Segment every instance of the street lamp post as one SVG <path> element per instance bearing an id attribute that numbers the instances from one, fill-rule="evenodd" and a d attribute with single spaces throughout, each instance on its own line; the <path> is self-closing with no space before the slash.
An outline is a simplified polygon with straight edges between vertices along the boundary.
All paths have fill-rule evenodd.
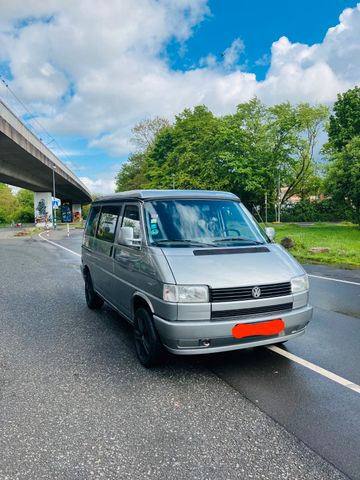
<path id="1" fill-rule="evenodd" d="M 280 168 L 280 164 L 278 167 L 278 178 L 277 197 L 277 222 L 280 223 L 281 219 L 281 185 Z"/>
<path id="2" fill-rule="evenodd" d="M 267 226 L 268 220 L 268 214 L 267 210 L 268 206 L 267 197 L 267 192 L 265 192 L 265 223 Z"/>
<path id="3" fill-rule="evenodd" d="M 54 231 L 56 228 L 56 200 L 55 181 L 55 174 L 56 166 L 54 163 L 53 165 L 52 173 L 53 177 L 53 200 L 52 204 L 53 218 L 53 225 Z"/>

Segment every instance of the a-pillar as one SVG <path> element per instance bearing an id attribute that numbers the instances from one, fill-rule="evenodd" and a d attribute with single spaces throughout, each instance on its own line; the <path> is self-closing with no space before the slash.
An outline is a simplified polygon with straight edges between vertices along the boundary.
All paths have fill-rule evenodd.
<path id="1" fill-rule="evenodd" d="M 34 213 L 35 221 L 35 225 L 41 227 L 49 226 L 50 228 L 52 225 L 52 192 L 34 192 L 34 207 L 35 215 Z"/>
<path id="2" fill-rule="evenodd" d="M 80 222 L 82 221 L 82 217 L 81 204 L 74 204 L 73 202 L 72 207 L 72 221 L 75 222 Z"/>

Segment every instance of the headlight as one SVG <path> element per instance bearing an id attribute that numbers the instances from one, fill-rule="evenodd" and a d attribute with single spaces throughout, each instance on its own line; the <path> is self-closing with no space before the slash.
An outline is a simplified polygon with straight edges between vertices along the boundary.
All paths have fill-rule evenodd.
<path id="1" fill-rule="evenodd" d="M 299 276 L 292 279 L 291 282 L 292 293 L 298 293 L 303 292 L 309 290 L 309 282 L 308 277 L 305 273 L 305 275 Z"/>
<path id="2" fill-rule="evenodd" d="M 209 290 L 207 286 L 203 285 L 177 285 L 165 284 L 163 288 L 163 298 L 165 301 L 179 303 L 205 303 L 209 301 Z"/>

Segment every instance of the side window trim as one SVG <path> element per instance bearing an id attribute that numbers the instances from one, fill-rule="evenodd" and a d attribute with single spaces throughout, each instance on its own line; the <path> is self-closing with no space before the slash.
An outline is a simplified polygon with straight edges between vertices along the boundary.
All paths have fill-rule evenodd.
<path id="1" fill-rule="evenodd" d="M 124 207 L 125 203 L 123 202 L 122 202 L 118 204 L 119 208 L 119 215 L 115 231 L 114 241 L 113 243 L 114 245 L 118 245 L 118 241 L 117 240 L 119 235 L 119 231 L 122 224 L 124 212 Z"/>
<path id="2" fill-rule="evenodd" d="M 97 239 L 98 230 L 100 218 L 101 218 L 102 210 L 102 205 L 100 205 L 100 209 L 98 218 L 97 219 L 96 228 L 94 234 L 94 238 Z"/>
<path id="3" fill-rule="evenodd" d="M 124 219 L 125 217 L 125 213 L 126 207 L 135 205 L 138 209 L 139 213 L 140 233 L 141 237 L 141 243 L 142 245 L 146 245 L 146 237 L 144 229 L 143 212 L 142 208 L 142 204 L 143 203 L 126 200 L 124 201 L 122 209 L 121 222 L 119 222 L 119 228 L 123 226 Z M 136 249 L 136 247 L 127 245 L 119 244 L 117 241 L 117 245 L 133 249 Z M 118 232 L 117 236 L 120 233 Z"/>
<path id="4" fill-rule="evenodd" d="M 101 206 L 92 206 L 91 211 L 90 209 L 89 216 L 87 222 L 85 226 L 85 235 L 95 238 L 97 233 L 98 225 L 101 213 Z M 87 231 L 88 229 L 88 222 L 90 221 L 92 212 L 96 212 L 92 224 L 89 228 L 89 231 Z M 91 229 L 92 225 L 96 222 L 95 227 L 95 231 L 93 236 L 91 233 Z M 99 216 L 96 218 L 97 214 Z"/>

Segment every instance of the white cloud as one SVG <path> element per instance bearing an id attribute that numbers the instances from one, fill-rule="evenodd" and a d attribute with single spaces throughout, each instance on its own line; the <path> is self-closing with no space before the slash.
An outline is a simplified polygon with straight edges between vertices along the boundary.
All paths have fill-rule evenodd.
<path id="1" fill-rule="evenodd" d="M 270 55 L 266 53 L 261 56 L 257 61 L 256 59 L 255 65 L 260 66 L 266 66 L 270 64 Z"/>
<path id="2" fill-rule="evenodd" d="M 105 171 L 104 173 L 94 180 L 94 179 L 85 176 L 83 177 L 79 177 L 80 179 L 85 185 L 93 194 L 100 195 L 104 195 L 115 192 L 115 181 L 114 179 L 115 175 L 114 173 L 110 179 L 109 176 Z"/>
<path id="3" fill-rule="evenodd" d="M 231 46 L 224 51 L 222 55 L 223 57 L 223 62 L 225 67 L 230 67 L 236 65 L 238 61 L 240 56 L 244 51 L 245 47 L 243 42 L 239 37 L 232 42 Z"/>
<path id="4" fill-rule="evenodd" d="M 217 66 L 217 59 L 215 55 L 213 54 L 209 54 L 204 57 L 200 58 L 199 63 L 200 67 L 213 67 Z"/>
<path id="5" fill-rule="evenodd" d="M 265 80 L 258 82 L 254 74 L 242 71 L 238 64 L 239 56 L 244 54 L 244 45 L 238 37 L 224 52 L 223 61 L 218 62 L 211 52 L 199 61 L 199 67 L 183 71 L 172 71 L 166 59 L 165 48 L 170 41 L 177 40 L 181 49 L 195 28 L 209 12 L 206 0 L 81 0 L 29 0 L 25 3 L 19 0 L 0 0 L 1 13 L 0 26 L 0 62 L 6 62 L 13 76 L 10 85 L 35 111 L 42 115 L 41 122 L 50 132 L 87 137 L 90 147 L 101 147 L 116 156 L 126 154 L 131 147 L 129 141 L 131 128 L 136 121 L 158 115 L 170 118 L 184 108 L 204 103 L 217 114 L 232 112 L 236 105 L 256 95 L 267 103 L 286 101 L 332 102 L 338 93 L 360 82 L 360 6 L 344 10 L 337 26 L 330 28 L 321 43 L 312 45 L 290 42 L 285 36 L 272 44 L 270 64 Z M 93 183 L 93 188 L 108 188 L 110 180 L 88 180 L 88 184 Z"/>

